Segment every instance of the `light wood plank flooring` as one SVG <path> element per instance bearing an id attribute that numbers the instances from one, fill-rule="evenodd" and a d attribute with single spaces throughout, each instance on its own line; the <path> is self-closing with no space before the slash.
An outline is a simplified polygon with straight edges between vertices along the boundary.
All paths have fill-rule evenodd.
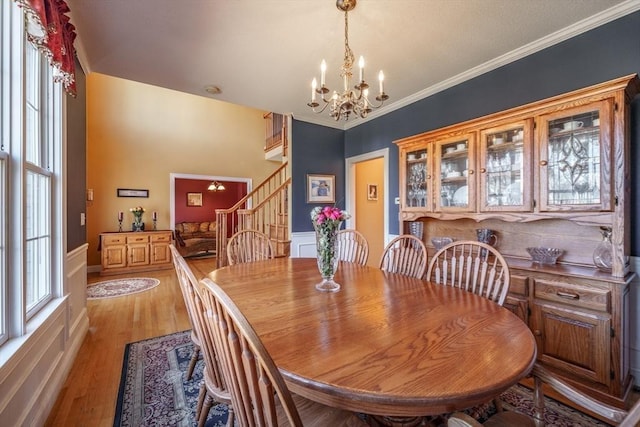
<path id="1" fill-rule="evenodd" d="M 124 277 L 154 277 L 161 281 L 160 285 L 151 290 L 128 296 L 106 299 L 88 300 L 87 307 L 90 327 L 67 379 L 45 426 L 80 426 L 93 427 L 112 426 L 114 417 L 123 360 L 124 348 L 127 343 L 189 329 L 191 328 L 181 292 L 174 269 L 160 271 L 104 277 L 94 274 L 89 274 L 88 283 Z M 215 268 L 215 258 L 187 259 L 198 280 Z"/>

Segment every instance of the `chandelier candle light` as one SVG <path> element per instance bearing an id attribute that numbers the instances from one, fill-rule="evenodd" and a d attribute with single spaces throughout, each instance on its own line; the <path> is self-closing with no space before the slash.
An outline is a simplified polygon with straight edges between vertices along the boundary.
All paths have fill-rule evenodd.
<path id="1" fill-rule="evenodd" d="M 336 283 L 333 279 L 338 266 L 337 247 L 337 234 L 341 226 L 342 222 L 351 217 L 348 213 L 335 207 L 327 206 L 322 208 L 318 206 L 311 211 L 311 218 L 316 234 L 317 260 L 319 270 L 322 277 L 322 282 L 316 284 L 316 289 L 323 292 L 336 292 L 340 290 L 340 284 Z"/>
<path id="2" fill-rule="evenodd" d="M 328 100 L 325 95 L 331 91 L 325 86 L 326 63 L 323 59 L 321 66 L 320 88 L 315 77 L 312 82 L 311 101 L 307 104 L 315 113 L 322 113 L 329 106 L 330 116 L 337 121 L 341 119 L 348 120 L 351 112 L 364 119 L 372 109 L 381 107 L 388 96 L 384 91 L 384 75 L 382 71 L 379 72 L 379 93 L 375 99 L 380 102 L 377 106 L 372 105 L 368 98 L 369 86 L 364 79 L 364 57 L 359 58 L 359 82 L 350 90 L 354 56 L 348 41 L 348 12 L 355 8 L 357 0 L 336 0 L 336 7 L 345 13 L 345 46 L 344 59 L 340 75 L 343 80 L 343 93 L 334 92 Z M 320 110 L 316 110 L 320 105 L 315 98 L 319 95 L 324 104 Z"/>

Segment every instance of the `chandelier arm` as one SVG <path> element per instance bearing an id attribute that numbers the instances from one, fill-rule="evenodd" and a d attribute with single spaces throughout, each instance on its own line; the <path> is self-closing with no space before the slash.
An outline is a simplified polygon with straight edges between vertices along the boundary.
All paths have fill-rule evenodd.
<path id="1" fill-rule="evenodd" d="M 314 108 L 312 105 L 312 111 L 315 113 L 320 114 L 324 112 L 325 110 L 329 105 L 329 103 L 325 101 L 325 102 L 321 109 L 317 110 L 317 107 L 320 105 L 316 105 Z"/>

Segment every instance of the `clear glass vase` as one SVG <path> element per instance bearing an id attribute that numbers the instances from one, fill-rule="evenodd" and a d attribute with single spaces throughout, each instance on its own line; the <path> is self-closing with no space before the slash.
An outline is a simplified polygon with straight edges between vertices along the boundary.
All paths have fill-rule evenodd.
<path id="1" fill-rule="evenodd" d="M 316 229 L 317 262 L 322 281 L 316 285 L 316 289 L 323 292 L 335 292 L 339 291 L 341 286 L 333 280 L 336 271 L 338 266 L 337 245 L 338 242 L 337 237 L 339 226 L 335 229 Z"/>
<path id="2" fill-rule="evenodd" d="M 601 232 L 602 236 L 602 240 L 596 247 L 593 254 L 593 260 L 594 264 L 599 270 L 607 272 L 612 272 L 612 244 L 611 239 L 612 229 L 609 227 L 600 227 Z"/>
<path id="3" fill-rule="evenodd" d="M 144 231 L 144 223 L 141 216 L 134 216 L 134 221 L 132 224 L 132 231 Z"/>

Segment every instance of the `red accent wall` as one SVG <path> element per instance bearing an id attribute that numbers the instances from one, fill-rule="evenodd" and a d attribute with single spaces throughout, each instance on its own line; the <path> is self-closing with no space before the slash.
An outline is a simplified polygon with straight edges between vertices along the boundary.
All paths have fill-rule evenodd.
<path id="1" fill-rule="evenodd" d="M 229 208 L 247 194 L 247 185 L 243 182 L 236 182 L 220 181 L 226 188 L 226 190 L 217 192 L 208 191 L 207 188 L 211 182 L 207 180 L 181 179 L 175 178 L 175 223 L 187 222 L 215 221 L 215 210 Z M 203 207 L 193 207 L 187 206 L 187 193 L 198 192 L 202 193 Z"/>

